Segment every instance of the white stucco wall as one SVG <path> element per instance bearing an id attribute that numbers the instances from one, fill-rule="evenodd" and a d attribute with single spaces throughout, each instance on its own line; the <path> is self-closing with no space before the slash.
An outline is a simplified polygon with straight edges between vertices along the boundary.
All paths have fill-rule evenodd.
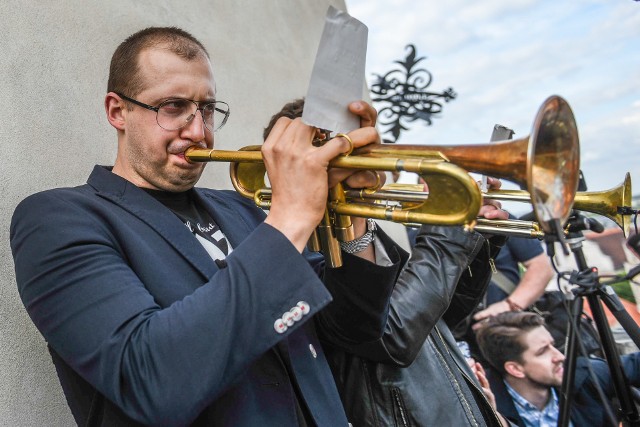
<path id="1" fill-rule="evenodd" d="M 48 188 L 83 184 L 94 164 L 112 164 L 116 148 L 115 132 L 106 122 L 103 107 L 109 60 L 114 49 L 128 35 L 147 26 L 174 25 L 191 32 L 205 44 L 212 56 L 220 99 L 230 103 L 232 114 L 227 126 L 215 138 L 219 148 L 233 149 L 261 142 L 262 129 L 270 117 L 286 101 L 304 95 L 328 4 L 345 9 L 343 0 L 193 0 L 189 1 L 151 0 L 68 0 L 53 2 L 2 0 L 0 4 L 0 148 L 0 426 L 67 426 L 73 424 L 43 340 L 26 314 L 17 293 L 9 244 L 9 222 L 16 204 L 29 194 Z M 204 186 L 229 187 L 228 166 L 224 165 L 209 165 L 201 182 Z"/>

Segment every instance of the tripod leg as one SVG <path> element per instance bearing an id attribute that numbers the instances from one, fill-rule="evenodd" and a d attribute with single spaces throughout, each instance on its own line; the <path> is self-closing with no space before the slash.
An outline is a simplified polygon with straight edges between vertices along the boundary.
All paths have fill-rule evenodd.
<path id="1" fill-rule="evenodd" d="M 580 319 L 583 307 L 583 299 L 579 297 L 570 302 L 571 315 L 570 320 L 567 326 L 569 331 L 566 336 L 565 357 L 562 386 L 559 398 L 559 412 L 558 427 L 568 427 L 570 419 L 570 410 L 573 397 L 571 392 L 575 378 L 575 370 L 578 352 L 577 343 L 577 336 L 579 332 L 576 328 L 580 326 Z"/>
<path id="2" fill-rule="evenodd" d="M 604 297 L 606 302 L 609 296 L 600 288 L 594 293 L 587 295 L 587 299 L 600 337 L 616 394 L 619 400 L 623 416 L 623 419 L 630 421 L 631 425 L 640 426 L 640 416 L 632 398 L 632 392 L 627 378 L 621 366 L 619 353 L 616 346 L 613 336 L 608 324 L 601 302 L 600 297 Z"/>
<path id="3" fill-rule="evenodd" d="M 604 286 L 601 295 L 601 299 L 632 340 L 636 346 L 640 348 L 640 329 L 636 323 L 626 310 L 619 298 L 611 286 Z"/>

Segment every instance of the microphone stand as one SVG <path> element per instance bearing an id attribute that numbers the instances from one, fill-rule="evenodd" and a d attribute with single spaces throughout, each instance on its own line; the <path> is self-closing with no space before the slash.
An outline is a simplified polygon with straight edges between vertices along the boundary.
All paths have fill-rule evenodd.
<path id="1" fill-rule="evenodd" d="M 566 240 L 576 261 L 578 270 L 572 273 L 569 282 L 577 286 L 572 289 L 573 300 L 569 302 L 570 313 L 566 346 L 563 379 L 559 401 L 559 415 L 558 426 L 565 427 L 569 425 L 570 411 L 573 397 L 571 391 L 574 385 L 576 364 L 578 353 L 578 330 L 583 307 L 583 299 L 587 299 L 598 332 L 614 386 L 621 407 L 622 419 L 628 421 L 630 426 L 640 426 L 640 416 L 632 398 L 632 391 L 627 378 L 621 367 L 620 356 L 602 306 L 603 301 L 634 342 L 640 348 L 640 330 L 623 306 L 615 292 L 609 285 L 619 280 L 601 283 L 596 268 L 588 267 L 582 248 L 584 237 L 582 231 L 586 229 L 592 229 L 597 232 L 602 232 L 602 225 L 592 218 L 587 218 L 575 213 L 568 219 L 569 231 Z M 553 257 L 553 242 L 565 240 L 559 231 L 546 238 L 548 254 Z M 612 416 L 609 405 L 603 402 L 610 416 Z"/>

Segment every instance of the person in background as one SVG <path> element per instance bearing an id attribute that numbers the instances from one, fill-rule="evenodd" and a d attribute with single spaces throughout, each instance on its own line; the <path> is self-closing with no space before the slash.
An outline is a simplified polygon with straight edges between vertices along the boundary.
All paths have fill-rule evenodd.
<path id="1" fill-rule="evenodd" d="M 554 340 L 545 326 L 544 319 L 536 313 L 507 311 L 491 317 L 477 330 L 477 340 L 484 357 L 493 369 L 489 369 L 488 376 L 491 389 L 495 396 L 498 411 L 518 426 L 526 427 L 535 426 L 556 426 L 559 416 L 559 394 L 563 378 L 563 364 L 565 357 L 554 345 Z M 601 388 L 605 396 L 612 396 L 615 392 L 606 361 L 602 359 L 578 357 L 576 364 L 575 378 L 572 390 L 573 403 L 569 413 L 573 426 L 606 426 L 610 424 L 603 405 L 597 393 L 597 385 Z M 631 385 L 636 386 L 640 385 L 640 352 L 621 357 L 622 366 Z M 596 375 L 594 379 L 589 373 L 589 364 Z"/>
<path id="2" fill-rule="evenodd" d="M 456 338 L 469 344 L 471 354 L 479 361 L 483 362 L 483 357 L 477 346 L 475 331 L 492 316 L 509 311 L 521 311 L 533 305 L 544 293 L 546 288 L 554 273 L 549 259 L 543 250 L 542 244 L 538 240 L 511 236 L 496 257 L 494 261 L 494 269 L 489 286 L 481 304 L 475 309 L 473 315 L 454 332 Z M 524 270 L 521 274 L 521 264 Z"/>
<path id="3" fill-rule="evenodd" d="M 473 317 L 474 327 L 479 327 L 479 323 L 490 316 L 506 311 L 519 311 L 531 306 L 544 294 L 546 287 L 554 274 L 550 261 L 543 249 L 541 242 L 537 240 L 510 236 L 494 260 L 495 271 L 493 271 L 492 279 L 483 302 L 483 308 L 476 312 Z M 418 230 L 417 227 L 406 227 L 410 244 L 414 245 Z M 422 178 L 417 177 L 420 184 L 427 185 Z M 394 181 L 398 180 L 399 174 L 393 174 Z M 510 220 L 515 218 L 509 215 Z"/>
<path id="4" fill-rule="evenodd" d="M 139 31 L 122 42 L 113 54 L 104 104 L 107 118 L 117 135 L 117 153 L 113 167 L 96 166 L 84 186 L 49 190 L 28 197 L 17 206 L 11 222 L 10 238 L 20 296 L 33 321 L 47 342 L 67 401 L 78 426 L 182 426 L 347 426 L 348 422 L 317 333 L 350 342 L 358 338 L 361 323 L 385 319 L 388 298 L 404 260 L 395 244 L 382 233 L 372 235 L 364 218 L 353 221 L 356 240 L 367 239 L 361 252 L 343 255 L 343 268 L 324 270 L 323 259 L 303 253 L 308 239 L 324 214 L 329 186 L 345 180 L 350 186 L 374 186 L 372 174 L 326 168 L 330 160 L 356 147 L 380 140 L 374 125 L 377 112 L 365 102 L 354 102 L 347 107 L 360 118 L 362 127 L 317 147 L 310 143 L 316 130 L 297 120 L 279 119 L 261 150 L 274 193 L 268 215 L 235 192 L 196 188 L 205 163 L 192 163 L 184 153 L 191 148 L 213 148 L 215 132 L 229 119 L 229 106 L 217 98 L 210 56 L 202 44 L 190 34 L 175 27 L 153 27 Z M 322 312 L 332 299 L 349 298 L 354 289 L 367 289 L 367 295 L 380 303 L 361 312 Z M 372 262 L 384 254 L 385 266 Z"/>
<path id="5" fill-rule="evenodd" d="M 507 311 L 521 311 L 535 303 L 543 294 L 547 285 L 554 274 L 549 258 L 544 251 L 540 240 L 517 237 L 510 237 L 505 245 L 495 259 L 495 270 L 485 300 L 485 308 L 475 313 L 473 318 L 476 323 L 480 322 L 491 316 Z M 524 272 L 520 275 L 520 265 L 524 266 Z M 480 323 L 475 324 L 476 329 Z"/>

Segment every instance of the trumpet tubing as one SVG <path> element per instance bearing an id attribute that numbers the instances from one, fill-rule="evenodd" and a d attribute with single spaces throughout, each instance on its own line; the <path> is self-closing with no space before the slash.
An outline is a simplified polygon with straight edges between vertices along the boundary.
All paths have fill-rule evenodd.
<path id="1" fill-rule="evenodd" d="M 329 200 L 328 207 L 334 214 L 363 217 L 398 222 L 410 222 L 446 225 L 458 225 L 473 226 L 481 205 L 482 196 L 478 187 L 467 171 L 454 164 L 443 161 L 439 153 L 424 151 L 424 158 L 410 158 L 404 159 L 392 158 L 352 156 L 342 156 L 332 160 L 329 166 L 350 169 L 381 171 L 391 171 L 402 170 L 415 173 L 428 178 L 431 191 L 429 200 L 409 211 L 390 208 L 345 202 L 336 197 Z M 248 198 L 252 198 L 258 206 L 269 209 L 270 203 L 270 193 L 264 181 L 266 170 L 259 150 L 261 146 L 248 146 L 237 152 L 205 149 L 189 149 L 185 154 L 190 161 L 232 161 L 230 174 L 233 186 L 238 192 Z"/>

